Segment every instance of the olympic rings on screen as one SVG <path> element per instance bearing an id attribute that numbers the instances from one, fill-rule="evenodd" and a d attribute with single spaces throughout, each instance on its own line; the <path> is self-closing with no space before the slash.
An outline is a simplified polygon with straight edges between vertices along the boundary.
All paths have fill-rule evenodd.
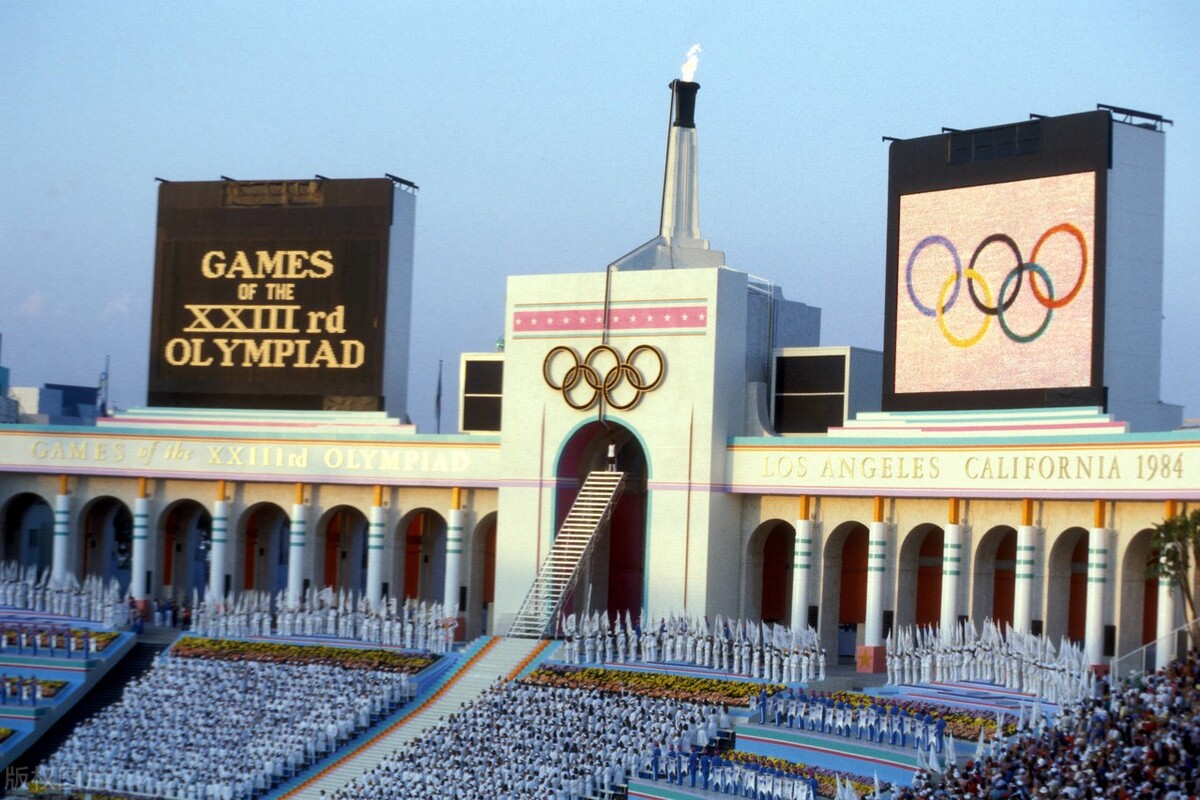
<path id="1" fill-rule="evenodd" d="M 1069 223 L 1061 223 L 1046 230 L 1039 238 L 1030 255 L 1029 261 L 1025 261 L 1016 242 L 1007 234 L 995 233 L 988 236 L 977 246 L 964 271 L 958 249 L 947 237 L 934 234 L 921 239 L 910 253 L 904 270 L 908 295 L 914 307 L 922 315 L 935 318 L 944 337 L 954 346 L 964 348 L 973 346 L 981 340 L 989 326 L 991 317 L 995 316 L 1005 334 L 1011 341 L 1021 344 L 1035 341 L 1047 330 L 1054 310 L 1065 306 L 1074 300 L 1083 287 L 1087 277 L 1089 253 L 1085 236 L 1077 226 Z M 1075 239 L 1080 249 L 1079 273 L 1070 292 L 1057 298 L 1049 271 L 1036 260 L 1046 242 L 1056 234 L 1067 234 Z M 913 284 L 913 271 L 916 260 L 923 251 L 932 246 L 943 247 L 953 260 L 954 269 L 941 284 L 936 306 L 930 307 L 919 299 Z M 1045 318 L 1033 333 L 1019 334 L 1012 329 L 1005 317 L 1019 296 L 1023 277 L 1027 274 L 1032 295 L 1046 310 Z M 1006 246 L 1013 254 L 1015 265 L 1002 281 L 998 295 L 993 300 L 991 288 L 976 266 L 983 251 L 994 243 Z M 977 332 L 967 337 L 960 337 L 950 331 L 944 315 L 955 306 L 964 278 L 973 306 L 985 316 Z M 985 296 L 981 302 L 976 290 L 976 283 Z"/>
<path id="2" fill-rule="evenodd" d="M 1041 294 L 1031 272 L 1030 277 L 1030 286 L 1035 295 L 1042 304 L 1049 308 L 1059 308 L 1068 304 L 1073 300 L 1083 286 L 1087 271 L 1088 253 L 1086 240 L 1082 232 L 1076 227 L 1067 223 L 1063 223 L 1048 230 L 1040 237 L 1031 255 L 1031 261 L 1036 262 L 1041 246 L 1055 233 L 1065 232 L 1075 237 L 1080 247 L 1081 253 L 1081 266 L 1079 276 L 1073 288 L 1061 300 L 1054 300 L 1052 296 L 1053 291 L 1051 287 L 1051 297 L 1047 298 Z"/>
<path id="3" fill-rule="evenodd" d="M 551 389 L 561 392 L 564 400 L 571 408 L 582 411 L 591 408 L 601 400 L 614 409 L 622 411 L 632 409 L 645 394 L 658 388 L 665 376 L 665 357 L 658 348 L 648 344 L 637 345 L 625 358 L 611 345 L 603 344 L 594 347 L 582 358 L 574 348 L 562 345 L 551 348 L 543 361 L 543 378 Z M 635 362 L 644 354 L 653 355 L 657 362 L 656 371 L 645 374 Z M 633 392 L 632 397 L 622 402 L 616 393 L 625 382 Z M 559 371 L 556 367 L 560 356 L 568 360 L 569 366 L 556 377 Z M 583 399 L 576 399 L 575 390 L 585 386 Z"/>
<path id="4" fill-rule="evenodd" d="M 952 283 L 957 286 L 958 276 L 953 274 L 946 280 L 939 295 L 937 319 L 944 336 L 952 345 L 962 348 L 967 348 L 975 345 L 985 334 L 990 324 L 991 317 L 985 313 L 983 323 L 974 335 L 966 339 L 962 339 L 955 336 L 950 332 L 944 318 L 944 309 L 949 306 L 944 302 L 946 294 Z M 979 282 L 983 290 L 987 303 L 990 304 L 992 300 L 990 289 L 983 276 L 972 268 L 965 271 L 965 276 L 969 281 L 973 279 Z"/>
<path id="5" fill-rule="evenodd" d="M 1032 342 L 1041 336 L 1049 325 L 1053 313 L 1054 307 L 1043 303 L 1046 308 L 1046 314 L 1042 323 L 1032 334 L 1020 335 L 1013 332 L 1006 322 L 1003 312 L 1008 306 L 1002 306 L 997 318 L 1001 327 L 1010 339 L 1021 344 Z M 1039 274 L 1046 283 L 1051 297 L 1054 293 L 1053 284 L 1047 271 L 1040 265 L 1034 262 L 1030 262 L 1024 266 L 1030 273 L 1030 285 L 1034 286 L 1033 273 Z M 1020 284 L 1020 274 L 1015 270 L 1009 273 L 1001 287 L 1001 297 L 1010 281 L 1014 279 Z"/>
<path id="6" fill-rule="evenodd" d="M 959 287 L 957 279 L 961 278 L 962 268 L 958 252 L 952 243 L 945 237 L 938 235 L 933 235 L 925 238 L 916 245 L 909 257 L 906 269 L 906 280 L 909 297 L 916 308 L 924 315 L 930 317 L 936 317 L 938 313 L 935 309 L 929 308 L 921 303 L 916 296 L 912 281 L 913 266 L 917 257 L 926 247 L 936 244 L 945 247 L 952 256 L 955 266 L 955 290 L 942 311 L 948 310 L 952 307 L 957 298 Z"/>
<path id="7" fill-rule="evenodd" d="M 1008 246 L 1015 257 L 1015 262 L 1018 267 L 1023 263 L 1020 251 L 1014 240 L 1005 234 L 997 233 L 986 237 L 976 249 L 969 262 L 969 270 L 974 271 L 978 258 L 988 245 L 994 242 L 999 242 Z M 1001 305 L 1006 312 L 1015 301 L 1019 293 L 1021 282 L 1017 281 L 1013 295 L 1005 301 L 1002 290 L 998 306 L 991 306 L 991 300 L 986 305 L 981 303 L 976 296 L 972 282 L 968 281 L 968 290 L 972 300 L 978 310 L 987 315 L 994 316 L 1001 312 Z"/>

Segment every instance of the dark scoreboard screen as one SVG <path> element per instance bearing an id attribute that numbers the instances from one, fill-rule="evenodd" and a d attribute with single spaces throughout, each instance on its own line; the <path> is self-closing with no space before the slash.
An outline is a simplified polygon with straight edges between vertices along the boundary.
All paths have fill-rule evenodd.
<path id="1" fill-rule="evenodd" d="M 890 157 L 883 409 L 890 411 L 1104 405 L 1103 364 L 1107 189 L 1112 124 L 1108 112 L 1098 111 L 893 142 Z"/>
<path id="2" fill-rule="evenodd" d="M 384 178 L 356 180 L 162 183 L 160 190 L 148 402 L 153 406 L 247 408 L 376 410 L 381 408 L 389 248 L 394 196 L 393 182 Z"/>

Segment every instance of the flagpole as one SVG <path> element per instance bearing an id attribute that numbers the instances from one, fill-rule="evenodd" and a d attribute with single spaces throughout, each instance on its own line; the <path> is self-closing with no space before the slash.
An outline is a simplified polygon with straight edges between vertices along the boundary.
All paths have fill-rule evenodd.
<path id="1" fill-rule="evenodd" d="M 442 378 L 442 371 L 443 361 L 439 358 L 438 377 L 435 399 L 436 433 L 440 435 L 441 417 Z"/>

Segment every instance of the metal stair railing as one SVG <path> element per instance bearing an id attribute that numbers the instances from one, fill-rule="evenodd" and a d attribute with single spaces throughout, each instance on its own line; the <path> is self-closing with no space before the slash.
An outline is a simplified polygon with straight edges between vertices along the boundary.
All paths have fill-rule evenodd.
<path id="1" fill-rule="evenodd" d="M 608 522 L 624 484 L 624 472 L 597 471 L 589 473 L 539 570 L 538 574 L 518 612 L 508 633 L 510 637 L 542 639 L 562 604 L 576 584 L 580 566 L 590 554 L 599 533 Z"/>
<path id="2" fill-rule="evenodd" d="M 1184 658 L 1190 645 L 1188 632 L 1193 623 L 1185 623 L 1175 629 L 1136 649 L 1112 659 L 1109 674 L 1114 678 L 1126 677 L 1137 672 L 1149 674 L 1155 672 L 1157 666 L 1159 649 L 1163 648 L 1167 656 L 1163 662 Z"/>

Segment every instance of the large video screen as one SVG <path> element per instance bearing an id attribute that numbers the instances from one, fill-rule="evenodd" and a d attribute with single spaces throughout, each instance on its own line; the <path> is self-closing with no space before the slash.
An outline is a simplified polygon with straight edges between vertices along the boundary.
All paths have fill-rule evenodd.
<path id="1" fill-rule="evenodd" d="M 380 407 L 392 186 L 388 180 L 358 181 L 164 184 L 161 194 L 149 389 L 151 405 L 243 408 L 375 410 Z"/>
<path id="2" fill-rule="evenodd" d="M 894 390 L 896 394 L 1025 390 L 1092 386 L 1095 326 L 1096 176 L 1091 171 L 900 196 L 898 245 L 895 269 L 895 362 Z"/>

